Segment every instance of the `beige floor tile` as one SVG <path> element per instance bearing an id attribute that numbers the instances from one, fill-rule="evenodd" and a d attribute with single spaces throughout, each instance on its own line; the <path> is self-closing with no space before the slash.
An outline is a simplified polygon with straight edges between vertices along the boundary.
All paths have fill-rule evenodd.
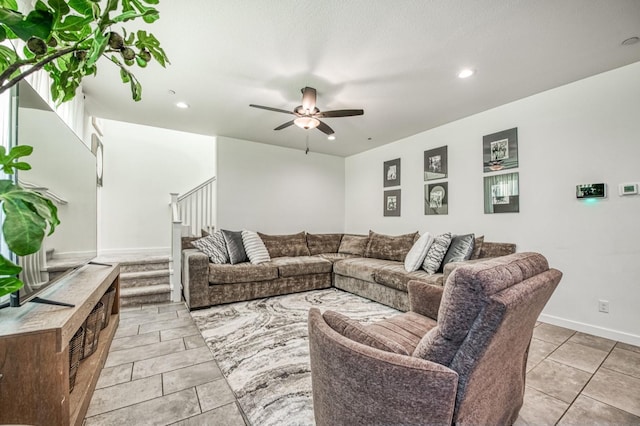
<path id="1" fill-rule="evenodd" d="M 140 325 L 139 333 L 141 334 L 149 332 L 156 331 L 166 330 L 192 325 L 194 321 L 190 318 L 175 318 L 175 319 L 153 322 Z M 171 314 L 176 314 L 174 313 L 168 313 Z"/>
<path id="2" fill-rule="evenodd" d="M 530 345 L 527 362 L 527 372 L 531 371 L 536 366 L 557 348 L 556 344 L 533 338 Z"/>
<path id="3" fill-rule="evenodd" d="M 571 337 L 576 331 L 565 328 L 544 323 L 543 323 L 538 326 L 534 328 L 533 337 L 541 340 L 559 345 L 563 343 Z"/>
<path id="4" fill-rule="evenodd" d="M 184 341 L 186 349 L 193 349 L 199 347 L 206 346 L 206 343 L 202 336 L 199 333 L 196 335 L 184 337 Z"/>
<path id="5" fill-rule="evenodd" d="M 595 336 L 580 332 L 576 332 L 569 340 L 569 342 L 591 347 L 592 348 L 608 352 L 615 346 L 616 342 L 612 340 L 600 337 Z"/>
<path id="6" fill-rule="evenodd" d="M 597 372 L 583 391 L 583 395 L 628 412 L 636 416 L 640 416 L 640 379 L 619 373 L 602 367 Z"/>
<path id="7" fill-rule="evenodd" d="M 130 381 L 132 371 L 133 363 L 127 363 L 103 369 L 96 385 L 96 389 L 111 386 Z"/>
<path id="8" fill-rule="evenodd" d="M 109 387 L 96 390 L 93 395 L 91 402 L 86 415 L 88 417 L 118 409 L 162 396 L 162 380 L 160 375 L 156 375 L 148 378 L 124 383 Z"/>
<path id="9" fill-rule="evenodd" d="M 199 329 L 193 324 L 184 326 L 160 331 L 160 337 L 162 341 L 170 340 L 183 337 L 195 335 L 200 335 Z"/>
<path id="10" fill-rule="evenodd" d="M 160 341 L 159 332 L 152 332 L 150 333 L 140 334 L 133 336 L 124 337 L 114 340 L 111 345 L 110 351 L 114 351 L 133 348 L 150 344 L 157 343 Z"/>
<path id="11" fill-rule="evenodd" d="M 558 424 L 561 425 L 573 425 L 577 426 L 592 425 L 615 425 L 619 426 L 628 425 L 636 425 L 640 424 L 640 418 L 629 413 L 585 396 L 580 395 L 562 418 Z"/>
<path id="12" fill-rule="evenodd" d="M 175 424 L 175 426 L 245 426 L 245 423 L 239 410 L 235 403 L 231 403 L 188 419 Z"/>
<path id="13" fill-rule="evenodd" d="M 571 403 L 580 392 L 591 376 L 589 373 L 561 363 L 546 359 L 536 366 L 532 371 L 527 374 L 526 381 L 527 385 L 546 394 L 568 403 Z"/>
<path id="14" fill-rule="evenodd" d="M 604 363 L 603 367 L 625 374 L 635 377 L 640 379 L 640 352 L 634 352 L 616 347 L 607 358 Z"/>
<path id="15" fill-rule="evenodd" d="M 139 326 L 137 325 L 124 326 L 120 323 L 118 327 L 114 336 L 114 339 L 117 339 L 125 337 L 133 336 L 138 334 Z"/>
<path id="16" fill-rule="evenodd" d="M 187 310 L 186 306 L 184 302 L 180 302 L 176 303 L 171 303 L 164 305 L 158 306 L 158 312 L 161 313 L 170 312 L 174 312 L 182 310 Z"/>
<path id="17" fill-rule="evenodd" d="M 138 325 L 142 326 L 143 324 L 156 323 L 162 321 L 166 321 L 178 318 L 176 312 L 167 312 L 162 314 L 152 313 L 148 313 L 141 315 L 136 315 L 120 319 L 120 325 L 125 326 L 134 325 Z M 140 331 L 140 334 L 146 333 L 148 331 Z M 148 330 L 151 331 L 156 331 L 154 330 Z"/>
<path id="18" fill-rule="evenodd" d="M 524 403 L 519 414 L 519 418 L 523 425 L 554 425 L 565 412 L 569 405 L 568 403 L 552 397 L 541 392 L 531 387 L 527 386 L 525 392 Z"/>
<path id="19" fill-rule="evenodd" d="M 163 391 L 164 395 L 213 381 L 222 378 L 222 374 L 215 361 L 210 361 L 203 363 L 194 365 L 180 369 L 167 372 L 162 374 L 163 382 Z"/>
<path id="20" fill-rule="evenodd" d="M 637 346 L 619 342 L 616 345 L 618 348 L 627 350 L 635 352 L 640 353 L 640 346 Z"/>
<path id="21" fill-rule="evenodd" d="M 121 364 L 139 361 L 164 355 L 177 352 L 184 351 L 184 344 L 181 339 L 177 339 L 144 346 L 110 352 L 105 363 L 105 367 L 110 367 Z"/>
<path id="22" fill-rule="evenodd" d="M 150 376 L 170 371 L 209 361 L 213 361 L 213 357 L 208 347 L 200 347 L 202 348 L 191 349 L 147 359 L 134 363 L 132 378 L 134 380 L 144 377 Z M 178 342 L 183 346 L 183 339 L 176 339 L 163 343 Z"/>
<path id="23" fill-rule="evenodd" d="M 198 386 L 196 388 L 200 404 L 203 411 L 207 411 L 235 401 L 235 397 L 233 392 L 224 379 L 220 379 L 215 381 Z"/>
<path id="24" fill-rule="evenodd" d="M 131 426 L 164 425 L 174 423 L 178 421 L 183 420 L 201 413 L 196 395 L 195 388 L 191 388 L 185 390 L 119 409 L 91 417 L 88 417 L 85 421 L 85 426 Z"/>
<path id="25" fill-rule="evenodd" d="M 547 358 L 573 367 L 594 374 L 607 356 L 609 352 L 578 344 L 567 341 L 551 354 Z"/>

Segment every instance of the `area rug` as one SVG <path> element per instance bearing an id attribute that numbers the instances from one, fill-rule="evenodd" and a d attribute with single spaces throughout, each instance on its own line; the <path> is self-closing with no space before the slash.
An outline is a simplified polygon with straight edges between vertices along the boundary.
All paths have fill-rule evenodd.
<path id="1" fill-rule="evenodd" d="M 307 322 L 308 311 L 312 307 L 318 307 L 321 311 L 334 310 L 365 323 L 380 320 L 396 314 L 396 310 L 349 293 L 334 289 L 326 289 L 224 305 L 192 312 L 192 317 L 199 328 L 234 393 L 248 420 L 253 425 L 314 425 L 309 357 Z"/>

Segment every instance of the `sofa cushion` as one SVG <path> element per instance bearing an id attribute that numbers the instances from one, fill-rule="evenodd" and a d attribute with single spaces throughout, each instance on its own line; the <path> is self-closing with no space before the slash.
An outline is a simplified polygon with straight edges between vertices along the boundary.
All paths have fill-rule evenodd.
<path id="1" fill-rule="evenodd" d="M 244 262 L 249 261 L 245 251 L 244 246 L 242 239 L 242 235 L 241 231 L 237 231 L 221 230 L 223 236 L 226 244 L 229 255 L 230 263 L 235 264 Z"/>
<path id="2" fill-rule="evenodd" d="M 269 235 L 258 232 L 258 234 L 264 243 L 268 251 L 271 258 L 281 257 L 290 256 L 288 257 L 301 256 L 309 256 L 310 254 L 307 244 L 305 233 L 303 230 L 301 233 L 286 235 Z"/>
<path id="3" fill-rule="evenodd" d="M 479 258 L 482 248 L 484 241 L 484 235 L 481 236 L 477 237 L 476 237 L 474 241 L 474 247 L 470 260 L 474 260 Z"/>
<path id="4" fill-rule="evenodd" d="M 356 255 L 359 256 L 364 256 L 365 251 L 367 246 L 369 237 L 368 236 L 358 235 L 345 234 L 342 238 L 338 251 L 339 253 Z"/>
<path id="5" fill-rule="evenodd" d="M 422 338 L 426 333 L 437 325 L 436 321 L 430 318 L 414 312 L 405 312 L 365 326 L 366 330 L 374 332 L 400 345 L 411 355 Z"/>
<path id="6" fill-rule="evenodd" d="M 306 233 L 307 244 L 308 248 L 311 255 L 314 255 L 324 253 L 337 253 L 340 246 L 342 234 L 312 234 Z"/>
<path id="7" fill-rule="evenodd" d="M 219 230 L 210 235 L 191 242 L 192 246 L 197 248 L 208 256 L 210 261 L 215 264 L 220 264 L 229 263 L 229 256 L 223 234 Z"/>
<path id="8" fill-rule="evenodd" d="M 247 262 L 233 265 L 229 264 L 217 265 L 213 264 L 209 264 L 209 283 L 214 284 L 223 284 L 274 280 L 278 278 L 278 268 L 268 263 L 264 263 L 256 265 Z"/>
<path id="9" fill-rule="evenodd" d="M 414 244 L 408 253 L 404 261 L 404 267 L 407 272 L 411 272 L 416 271 L 421 268 L 427 253 L 430 247 L 434 240 L 434 236 L 428 232 L 425 232 Z"/>
<path id="10" fill-rule="evenodd" d="M 329 311 L 323 312 L 323 317 L 327 324 L 334 330 L 345 337 L 356 342 L 381 350 L 406 355 L 411 354 L 401 345 L 381 334 L 366 328 L 357 321 L 351 319 L 337 312 Z"/>
<path id="11" fill-rule="evenodd" d="M 269 254 L 264 244 L 256 232 L 244 230 L 242 232 L 242 239 L 245 251 L 249 260 L 253 264 L 258 264 L 266 262 L 270 260 Z"/>
<path id="12" fill-rule="evenodd" d="M 419 280 L 433 285 L 442 286 L 443 284 L 443 274 L 429 274 L 423 270 L 420 270 L 412 272 L 407 272 L 402 264 L 398 263 L 393 264 L 376 269 L 373 276 L 374 282 L 405 292 L 407 292 L 407 285 L 410 280 Z"/>
<path id="13" fill-rule="evenodd" d="M 416 348 L 413 355 L 444 365 L 449 366 L 461 345 L 469 333 L 480 314 L 490 302 L 491 296 L 503 290 L 528 279 L 549 269 L 547 260 L 541 255 L 537 253 L 518 253 L 510 256 L 488 260 L 457 268 L 453 272 L 449 277 L 444 288 L 444 292 L 438 313 L 438 321 L 437 326 L 429 331 L 423 338 Z"/>
<path id="14" fill-rule="evenodd" d="M 273 259 L 269 264 L 278 268 L 280 277 L 287 277 L 312 274 L 331 273 L 332 271 L 332 263 L 329 261 L 316 256 L 297 256 L 295 257 L 281 257 Z"/>
<path id="15" fill-rule="evenodd" d="M 341 260 L 334 263 L 333 268 L 334 273 L 344 276 L 370 282 L 374 282 L 374 273 L 383 267 L 395 264 L 397 264 L 397 262 L 386 260 L 370 258 L 365 258 L 358 257 Z"/>
<path id="16" fill-rule="evenodd" d="M 380 234 L 370 231 L 368 244 L 364 256 L 366 257 L 380 259 L 391 260 L 403 262 L 407 254 L 413 245 L 418 232 L 408 234 L 393 236 Z"/>
<path id="17" fill-rule="evenodd" d="M 464 235 L 457 235 L 453 237 L 445 256 L 440 266 L 439 271 L 443 270 L 444 265 L 451 262 L 459 262 L 470 259 L 473 253 L 474 243 L 474 234 L 468 234 Z"/>
<path id="18" fill-rule="evenodd" d="M 428 252 L 423 264 L 423 268 L 427 273 L 432 274 L 436 273 L 440 267 L 451 241 L 451 234 L 447 232 L 436 237 Z"/>
<path id="19" fill-rule="evenodd" d="M 359 257 L 357 256 L 352 254 L 342 253 L 321 253 L 323 254 L 314 255 L 333 262 L 349 258 Z"/>

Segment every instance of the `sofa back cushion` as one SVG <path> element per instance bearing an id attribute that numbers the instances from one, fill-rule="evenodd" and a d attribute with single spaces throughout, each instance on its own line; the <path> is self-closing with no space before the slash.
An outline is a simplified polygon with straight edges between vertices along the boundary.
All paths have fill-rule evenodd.
<path id="1" fill-rule="evenodd" d="M 301 233 L 286 235 L 269 235 L 257 232 L 266 247 L 271 258 L 282 257 L 287 256 L 291 257 L 300 256 L 309 256 L 310 254 L 307 244 L 306 236 L 304 231 L 300 232 Z"/>
<path id="2" fill-rule="evenodd" d="M 364 255 L 366 257 L 404 262 L 406 256 L 411 249 L 418 236 L 418 232 L 394 236 L 380 234 L 370 231 L 368 244 Z"/>
<path id="3" fill-rule="evenodd" d="M 366 250 L 369 238 L 368 236 L 360 235 L 345 234 L 342 238 L 338 251 L 338 253 L 346 254 L 350 254 L 360 256 L 364 256 L 365 250 Z"/>
<path id="4" fill-rule="evenodd" d="M 341 243 L 342 234 L 310 234 L 306 234 L 307 244 L 310 254 L 313 255 L 325 253 L 337 253 Z"/>

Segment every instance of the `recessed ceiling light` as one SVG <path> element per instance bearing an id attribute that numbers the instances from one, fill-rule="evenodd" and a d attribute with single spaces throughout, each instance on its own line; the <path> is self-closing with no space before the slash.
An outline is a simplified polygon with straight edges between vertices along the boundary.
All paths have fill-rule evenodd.
<path id="1" fill-rule="evenodd" d="M 462 79 L 467 78 L 473 75 L 475 72 L 474 70 L 466 68 L 466 69 L 461 70 L 458 74 L 458 77 Z"/>
<path id="2" fill-rule="evenodd" d="M 186 109 L 190 107 L 189 104 L 188 104 L 184 102 L 177 102 L 176 105 L 176 107 L 183 109 Z"/>
<path id="3" fill-rule="evenodd" d="M 335 135 L 331 134 L 333 135 L 329 135 L 327 139 L 331 141 L 335 140 L 336 139 Z"/>
<path id="4" fill-rule="evenodd" d="M 640 37 L 634 36 L 635 37 L 631 37 L 623 41 L 621 44 L 624 46 L 632 45 L 637 43 L 640 42 Z"/>

